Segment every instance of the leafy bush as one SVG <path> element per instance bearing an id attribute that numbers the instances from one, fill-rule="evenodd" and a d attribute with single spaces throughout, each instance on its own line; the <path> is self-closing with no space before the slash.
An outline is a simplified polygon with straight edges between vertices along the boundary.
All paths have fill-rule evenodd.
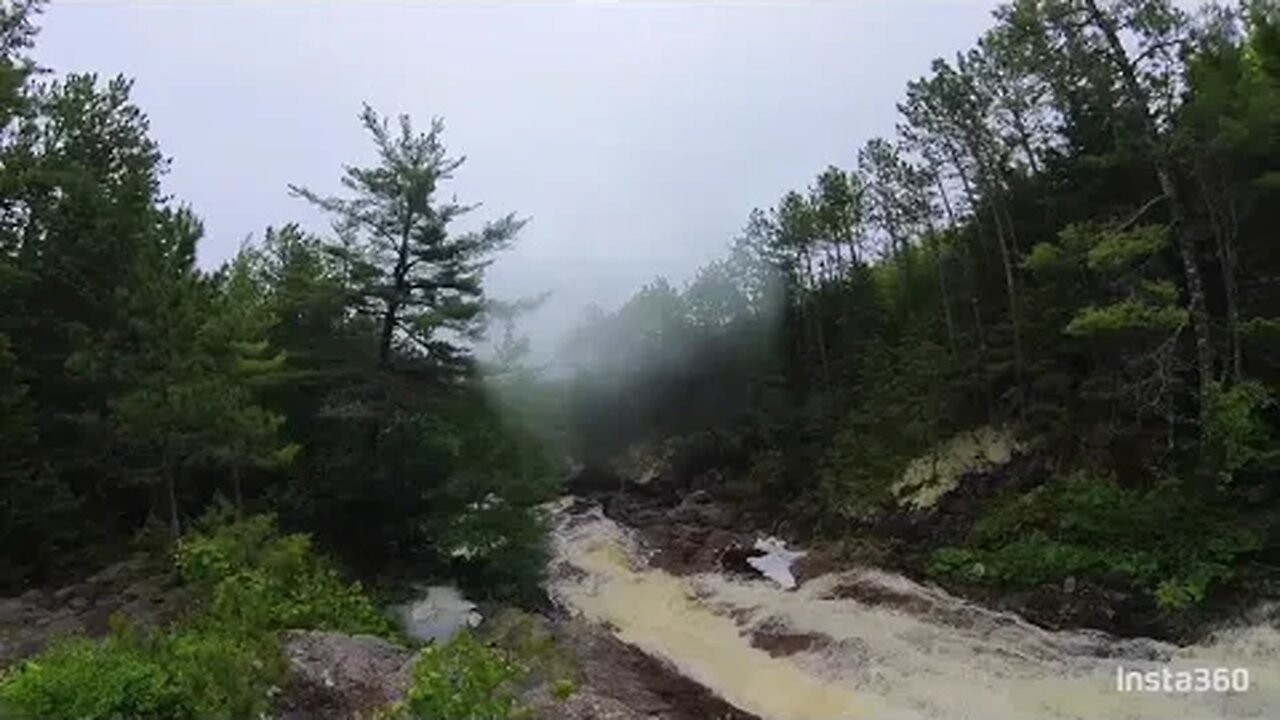
<path id="1" fill-rule="evenodd" d="M 1280 461 L 1280 451 L 1262 414 L 1274 405 L 1274 400 L 1260 383 L 1248 381 L 1238 383 L 1227 389 L 1216 386 L 1210 397 L 1205 452 L 1207 459 L 1224 480 L 1230 479 L 1235 472 L 1255 467 L 1274 468 Z"/>
<path id="2" fill-rule="evenodd" d="M 116 622 L 109 636 L 97 642 L 77 637 L 60 642 L 0 678 L 0 715 L 38 719 L 119 720 L 126 718 L 224 718 L 259 717 L 267 708 L 267 691 L 284 673 L 276 631 L 283 628 L 324 629 L 395 636 L 391 621 L 379 613 L 357 584 L 346 584 L 324 560 L 314 554 L 305 535 L 281 535 L 269 515 L 236 520 L 221 512 L 204 520 L 199 531 L 180 540 L 174 559 L 183 578 L 203 595 L 199 610 L 179 626 L 161 631 L 139 631 Z"/>
<path id="3" fill-rule="evenodd" d="M 395 705 L 386 715 L 390 720 L 503 720 L 522 716 L 523 711 L 516 697 L 516 685 L 531 669 L 516 653 L 487 646 L 468 632 L 462 632 L 446 644 L 427 648 L 413 668 L 413 684 L 405 700 Z"/>
<path id="4" fill-rule="evenodd" d="M 81 720 L 115 720 L 121 718 L 147 717 L 183 719 L 195 716 L 194 703 L 158 655 L 152 649 L 118 637 L 112 637 L 100 642 L 75 637 L 56 643 L 38 656 L 20 665 L 5 678 L 0 688 L 0 709 L 6 716 L 37 718 L 77 718 Z"/>
<path id="5" fill-rule="evenodd" d="M 327 630 L 395 637 L 395 624 L 372 604 L 358 583 L 346 583 L 325 560 L 313 552 L 309 537 L 299 534 L 279 535 L 273 516 L 263 515 L 226 523 L 220 516 L 205 524 L 212 529 L 186 537 L 179 544 L 175 557 L 183 579 L 204 589 L 210 599 L 209 611 L 219 624 L 247 631 L 269 631 L 288 628 Z"/>
<path id="6" fill-rule="evenodd" d="M 56 643 L 38 656 L 17 667 L 0 685 L 0 709 L 13 716 L 31 718 L 75 718 L 85 720 L 132 718 L 163 718 L 175 720 L 190 718 L 254 717 L 266 709 L 266 691 L 282 670 L 274 645 L 264 640 L 199 629 L 170 632 L 146 632 L 119 625 L 102 641 L 93 641 L 79 636 Z"/>
<path id="7" fill-rule="evenodd" d="M 1138 490 L 1121 487 L 1111 478 L 1078 474 L 1022 495 L 1008 498 L 990 510 L 975 527 L 965 548 L 942 548 L 933 554 L 928 570 L 931 574 L 976 582 L 1027 587 L 1081 576 L 1152 593 L 1161 608 L 1181 611 L 1203 600 L 1213 585 L 1231 579 L 1237 556 L 1258 549 L 1258 535 L 1171 487 Z"/>

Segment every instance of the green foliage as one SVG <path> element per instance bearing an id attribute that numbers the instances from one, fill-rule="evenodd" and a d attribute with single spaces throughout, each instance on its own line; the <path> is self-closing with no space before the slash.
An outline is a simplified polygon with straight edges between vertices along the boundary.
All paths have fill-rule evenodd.
<path id="1" fill-rule="evenodd" d="M 462 632 L 446 644 L 426 648 L 412 670 L 413 683 L 406 699 L 391 710 L 387 717 L 399 720 L 505 720 L 524 716 L 516 695 L 516 685 L 531 669 L 512 653 L 485 645 L 468 632 Z"/>
<path id="2" fill-rule="evenodd" d="M 1076 474 L 1024 494 L 1007 497 L 985 514 L 975 527 L 965 547 L 941 548 L 934 553 L 928 568 L 931 574 L 974 582 L 1029 588 L 1078 576 L 1151 593 L 1164 610 L 1182 610 L 1202 601 L 1212 586 L 1231 580 L 1236 559 L 1259 548 L 1258 534 L 1235 524 L 1230 517 L 1182 495 L 1175 486 L 1166 485 L 1140 491 L 1123 487 L 1110 478 Z"/>
<path id="3" fill-rule="evenodd" d="M 0 709 L 14 715 L 36 719 L 81 718 L 88 720 L 115 720 L 126 717 L 193 718 L 195 708 L 161 658 L 130 641 L 113 637 L 101 642 L 73 639 L 56 644 L 34 659 L 27 661 L 8 674 L 0 685 Z"/>
<path id="4" fill-rule="evenodd" d="M 290 628 L 329 630 L 395 637 L 394 623 L 371 603 L 358 583 L 347 584 L 325 560 L 312 552 L 310 538 L 301 534 L 280 535 L 272 516 L 263 515 L 230 522 L 218 514 L 205 522 L 212 529 L 182 538 L 175 553 L 176 563 L 184 579 L 205 591 L 211 600 L 209 612 L 214 623 L 239 628 L 250 634 Z"/>
<path id="5" fill-rule="evenodd" d="M 456 339 L 479 340 L 484 330 L 486 305 L 482 285 L 483 272 L 494 254 L 510 245 L 525 223 L 511 213 L 471 233 L 448 233 L 447 226 L 475 208 L 437 197 L 438 188 L 464 163 L 448 156 L 442 140 L 443 120 L 434 118 L 427 133 L 415 131 L 408 115 L 399 116 L 395 128 L 366 104 L 360 117 L 378 152 L 379 166 L 346 168 L 342 184 L 353 194 L 349 198 L 321 196 L 305 188 L 290 186 L 293 193 L 333 216 L 344 240 L 327 248 L 350 268 L 350 302 L 363 313 L 374 315 L 379 319 L 378 358 L 384 370 L 395 359 L 424 366 L 442 377 L 465 377 L 471 349 Z"/>
<path id="6" fill-rule="evenodd" d="M 1126 331 L 1143 331 L 1154 332 L 1175 330 L 1186 325 L 1189 315 L 1184 308 L 1156 305 L 1132 299 L 1104 306 L 1088 307 L 1080 311 L 1065 328 L 1066 334 L 1076 336 L 1093 336 Z"/>
<path id="7" fill-rule="evenodd" d="M 1034 246 L 1023 262 L 1024 268 L 1037 273 L 1044 273 L 1063 266 L 1064 264 L 1064 252 L 1059 246 L 1042 241 Z"/>
<path id="8" fill-rule="evenodd" d="M 1099 236 L 1087 253 L 1087 263 L 1089 268 L 1098 272 L 1115 273 L 1151 256 L 1168 245 L 1168 229 L 1162 226 L 1145 226 L 1122 232 L 1108 232 Z"/>
<path id="9" fill-rule="evenodd" d="M 1237 472 L 1250 469 L 1274 469 L 1280 458 L 1280 450 L 1264 414 L 1276 402 L 1259 382 L 1245 381 L 1225 389 L 1218 385 L 1214 387 L 1207 418 L 1205 458 L 1223 479 L 1229 479 Z"/>
<path id="10" fill-rule="evenodd" d="M 33 719 L 77 718 L 111 720 L 122 718 L 163 718 L 177 720 L 192 718 L 252 717 L 265 710 L 268 686 L 279 678 L 282 668 L 275 645 L 265 638 L 253 638 L 219 629 L 194 628 L 169 632 L 148 632 L 117 625 L 109 636 L 99 641 L 75 637 L 59 641 L 36 657 L 21 664 L 0 682 L 0 708 Z"/>
<path id="11" fill-rule="evenodd" d="M 116 622 L 109 636 L 97 642 L 75 637 L 56 644 L 0 678 L 0 709 L 39 720 L 71 717 L 110 720 L 122 718 L 200 718 L 257 717 L 268 708 L 268 689 L 282 677 L 284 669 L 276 631 L 284 629 L 332 630 L 397 637 L 393 625 L 354 584 L 344 583 L 323 559 L 313 554 L 306 536 L 279 534 L 270 515 L 236 520 L 226 511 L 206 516 L 200 531 L 184 537 L 175 551 L 175 563 L 183 579 L 197 591 L 201 604 L 180 625 L 162 630 L 138 630 Z"/>

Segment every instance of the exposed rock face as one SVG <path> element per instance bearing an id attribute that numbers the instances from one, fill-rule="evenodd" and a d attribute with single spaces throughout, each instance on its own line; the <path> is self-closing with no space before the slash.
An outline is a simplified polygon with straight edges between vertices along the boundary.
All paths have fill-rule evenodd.
<path id="1" fill-rule="evenodd" d="M 138 625 L 160 625 L 177 618 L 190 602 L 189 592 L 181 588 L 170 570 L 145 556 L 137 556 L 110 566 L 81 582 L 55 590 L 31 590 L 20 596 L 0 599 L 0 668 L 37 653 L 56 637 L 76 633 L 99 637 L 107 632 L 111 616 L 116 613 Z"/>
<path id="2" fill-rule="evenodd" d="M 673 668 L 616 639 L 606 629 L 575 620 L 561 620 L 553 625 L 556 642 L 572 656 L 581 678 L 580 690 L 566 700 L 559 702 L 547 699 L 545 688 L 536 688 L 526 700 L 534 706 L 537 717 L 546 720 L 756 720 L 753 716 L 735 708 L 695 682 L 681 675 Z"/>
<path id="3" fill-rule="evenodd" d="M 288 675 L 276 706 L 276 716 L 282 720 L 362 720 L 373 717 L 374 713 L 404 696 L 411 684 L 411 672 L 415 651 L 373 636 L 314 631 L 290 631 L 284 637 L 284 653 L 288 666 Z"/>

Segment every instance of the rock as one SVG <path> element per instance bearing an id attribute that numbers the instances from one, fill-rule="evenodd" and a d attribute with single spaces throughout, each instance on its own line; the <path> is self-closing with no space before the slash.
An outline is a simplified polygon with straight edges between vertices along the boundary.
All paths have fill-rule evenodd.
<path id="1" fill-rule="evenodd" d="M 729 528 L 734 524 L 735 514 L 731 509 L 722 504 L 715 502 L 708 492 L 699 490 L 686 495 L 679 505 L 670 512 L 669 517 L 672 521 L 681 523 L 692 524 L 714 528 Z"/>
<path id="2" fill-rule="evenodd" d="M 373 636 L 316 631 L 289 631 L 284 636 L 283 651 L 287 664 L 286 680 L 277 699 L 274 716 L 282 720 L 360 720 L 373 717 L 377 711 L 402 698 L 410 687 L 412 666 L 416 653 L 412 650 Z"/>
<path id="3" fill-rule="evenodd" d="M 724 554 L 739 545 L 744 544 L 745 540 L 742 534 L 722 529 L 714 529 L 706 537 L 700 549 L 696 552 L 691 561 L 695 571 L 715 570 L 720 568 Z"/>
<path id="4" fill-rule="evenodd" d="M 679 674 L 674 668 L 613 637 L 602 627 L 575 620 L 563 620 L 554 624 L 553 629 L 557 644 L 571 655 L 579 672 L 578 691 L 564 701 L 553 700 L 545 687 L 537 688 L 523 699 L 533 707 L 535 717 L 544 720 L 649 720 L 656 717 L 665 720 L 758 720 L 753 716 L 735 708 L 692 680 Z"/>
<path id="5" fill-rule="evenodd" d="M 623 486 L 623 479 L 612 470 L 593 465 L 584 465 L 566 479 L 566 491 L 572 495 L 587 497 L 617 491 Z"/>
<path id="6" fill-rule="evenodd" d="M 753 558 L 761 556 L 766 552 L 753 547 L 735 547 L 728 548 L 719 555 L 719 569 L 727 573 L 754 577 L 759 574 L 748 562 Z"/>
<path id="7" fill-rule="evenodd" d="M 0 669 L 38 652 L 57 636 L 75 633 L 99 636 L 108 631 L 110 615 L 118 613 L 137 625 L 151 626 L 163 624 L 177 618 L 191 603 L 191 591 L 175 584 L 170 569 L 142 555 L 107 566 L 87 580 L 57 589 L 32 589 L 17 597 L 0 599 Z"/>
<path id="8" fill-rule="evenodd" d="M 751 639 L 752 646 L 764 650 L 772 657 L 784 657 L 804 652 L 816 651 L 831 642 L 829 637 L 813 633 L 797 633 L 778 631 L 765 630 L 752 634 Z"/>

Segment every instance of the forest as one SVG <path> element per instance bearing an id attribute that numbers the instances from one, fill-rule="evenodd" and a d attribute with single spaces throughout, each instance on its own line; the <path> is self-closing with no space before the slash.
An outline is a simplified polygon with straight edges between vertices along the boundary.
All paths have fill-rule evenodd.
<path id="1" fill-rule="evenodd" d="M 580 370 L 572 391 L 583 451 L 613 451 L 634 438 L 716 429 L 744 440 L 750 455 L 738 472 L 738 493 L 767 507 L 786 507 L 796 526 L 827 538 L 878 532 L 901 494 L 895 485 L 911 461 L 959 433 L 981 427 L 1002 428 L 1041 468 L 1029 481 L 990 497 L 972 531 L 955 546 L 934 547 L 920 565 L 935 577 L 1008 588 L 1088 576 L 1142 592 L 1166 611 L 1190 610 L 1210 598 L 1237 598 L 1274 583 L 1280 546 L 1276 479 L 1277 265 L 1273 228 L 1280 115 L 1280 6 L 1270 2 L 1207 6 L 1192 15 L 1162 0 L 1009 2 L 972 49 L 934 62 L 930 72 L 906 87 L 895 137 L 866 141 L 853 168 L 828 167 L 770 208 L 755 210 L 723 259 L 706 266 L 682 289 L 659 277 L 615 312 L 591 311 L 564 350 Z"/>
<path id="2" fill-rule="evenodd" d="M 261 637 L 298 621 L 391 634 L 349 576 L 371 586 L 413 574 L 454 578 L 478 598 L 539 604 L 546 530 L 536 508 L 561 495 L 567 459 L 601 462 L 634 444 L 713 432 L 742 450 L 725 490 L 747 505 L 774 509 L 816 540 L 880 535 L 900 498 L 896 482 L 913 459 L 967 430 L 998 428 L 1036 470 L 982 502 L 971 533 L 901 550 L 924 576 L 995 592 L 1078 579 L 1126 589 L 1168 617 L 1189 617 L 1264 594 L 1280 584 L 1280 410 L 1280 252 L 1272 233 L 1280 218 L 1280 3 L 1264 0 L 1183 10 L 1167 0 L 1013 0 L 974 44 L 905 87 L 895 136 L 865 142 L 854 167 L 816 168 L 812 183 L 744 216 L 745 226 L 723 255 L 686 282 L 657 278 L 617 309 L 591 308 L 558 352 L 569 373 L 541 372 L 519 332 L 520 318 L 538 299 L 499 301 L 485 293 L 484 269 L 520 236 L 522 215 L 488 216 L 475 232 L 456 232 L 456 220 L 491 213 L 449 198 L 443 187 L 466 167 L 446 148 L 442 121 L 421 125 L 365 107 L 359 115 L 377 162 L 341 169 L 341 194 L 289 189 L 333 220 L 327 234 L 288 224 L 269 228 L 214 271 L 195 264 L 203 232 L 198 211 L 161 192 L 167 162 L 124 78 L 53 74 L 32 60 L 41 2 L 23 0 L 0 11 L 0 596 L 75 578 L 144 546 L 174 550 L 183 576 L 212 593 L 207 618 L 184 631 L 217 657 L 259 658 Z M 262 687 L 213 690 L 160 679 L 165 717 L 236 715 L 260 704 Z M 234 625 L 220 552 L 239 558 L 271 591 L 244 602 L 301 604 L 302 614 Z M 62 654 L 67 674 L 95 672 L 94 657 L 181 657 L 182 636 Z M 312 594 L 300 599 L 239 545 L 253 540 L 290 556 Z M 0 699 L 39 715 L 41 686 L 61 680 L 28 670 L 0 681 Z M 333 567 L 284 540 L 261 540 L 270 525 L 311 537 Z M 117 717 L 106 699 L 83 717 Z M 497 331 L 496 353 L 476 350 Z"/>

